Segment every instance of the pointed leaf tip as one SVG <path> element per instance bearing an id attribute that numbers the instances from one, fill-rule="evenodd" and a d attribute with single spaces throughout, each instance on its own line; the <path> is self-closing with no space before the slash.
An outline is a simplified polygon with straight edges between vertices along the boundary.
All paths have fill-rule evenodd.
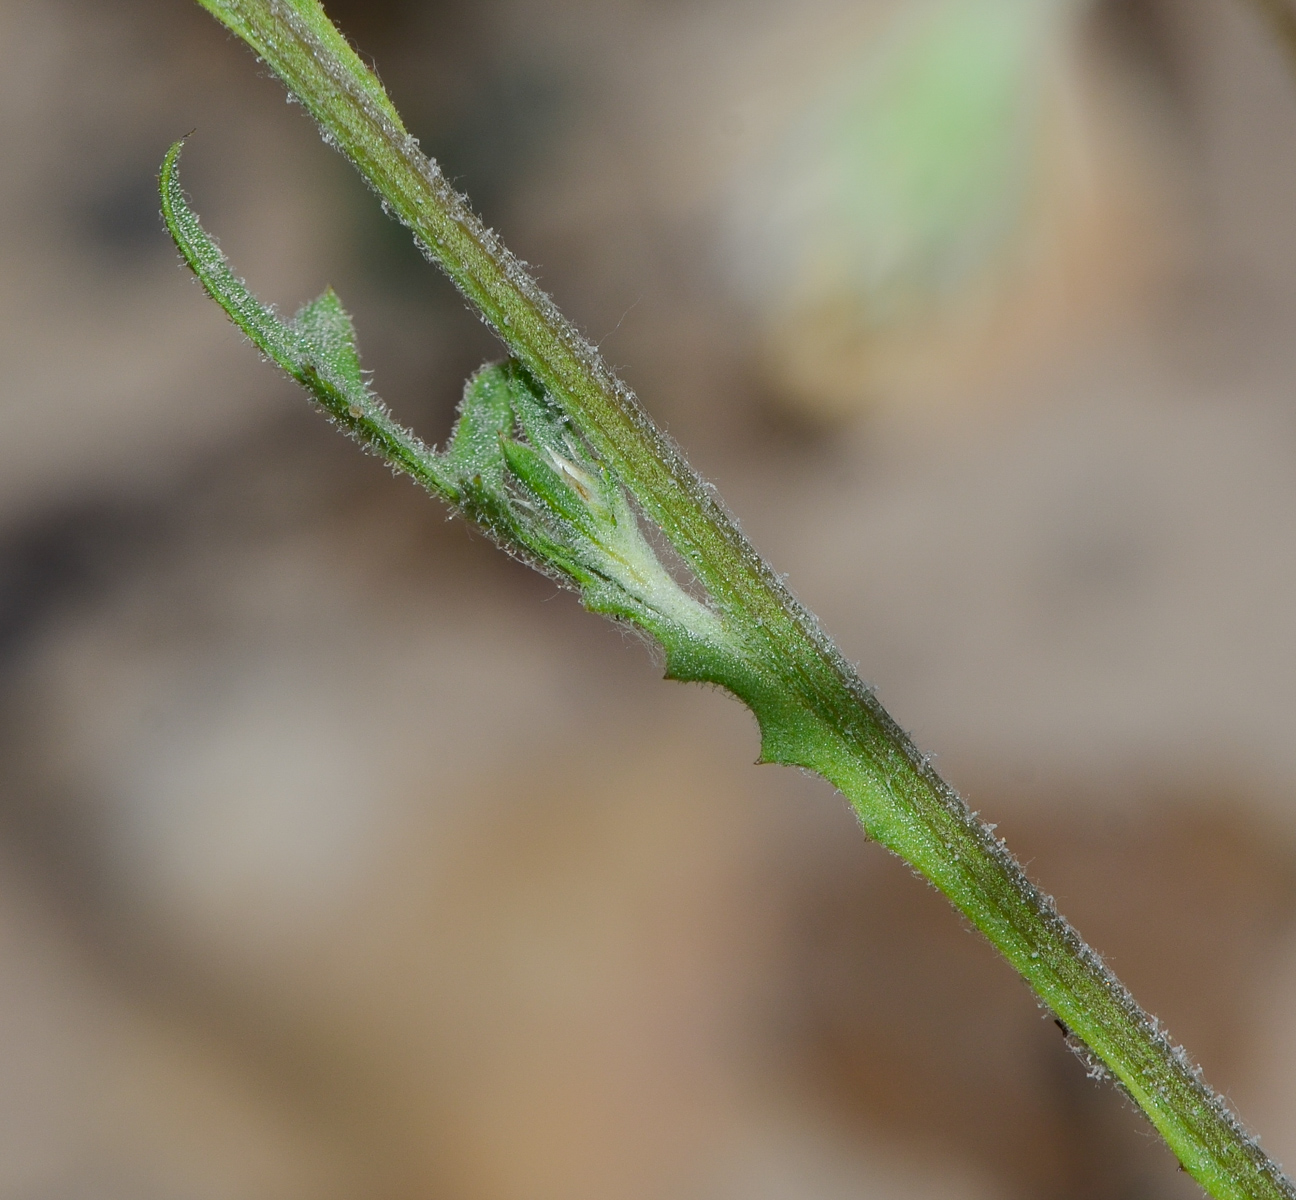
<path id="1" fill-rule="evenodd" d="M 363 376 L 353 321 L 334 290 L 330 286 L 322 294 L 299 309 L 290 326 L 300 337 L 303 349 L 318 357 L 319 365 L 330 370 L 357 392 L 367 394 L 368 388 Z"/>

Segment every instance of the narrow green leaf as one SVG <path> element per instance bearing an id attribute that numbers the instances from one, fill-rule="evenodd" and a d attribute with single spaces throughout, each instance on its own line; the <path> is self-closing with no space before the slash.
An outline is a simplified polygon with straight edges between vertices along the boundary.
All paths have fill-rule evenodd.
<path id="1" fill-rule="evenodd" d="M 188 205 L 179 182 L 178 163 L 184 142 L 176 142 L 167 153 L 160 174 L 160 192 L 165 223 L 183 257 L 206 289 L 238 327 L 283 370 L 307 388 L 332 419 L 358 441 L 451 502 L 458 501 L 458 490 L 432 450 L 411 432 L 399 425 L 369 388 L 362 375 L 352 323 L 331 288 L 302 308 L 292 323 L 284 323 L 270 308 L 262 304 L 236 275 Z"/>

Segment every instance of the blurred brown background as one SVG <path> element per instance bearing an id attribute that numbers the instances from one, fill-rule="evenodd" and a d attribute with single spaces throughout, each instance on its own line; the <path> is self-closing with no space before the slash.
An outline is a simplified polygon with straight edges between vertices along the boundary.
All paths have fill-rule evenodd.
<path id="1" fill-rule="evenodd" d="M 156 215 L 155 172 L 169 141 L 193 128 L 183 173 L 198 210 L 255 289 L 288 310 L 332 282 L 353 311 L 379 391 L 430 439 L 446 435 L 464 376 L 500 349 L 244 49 L 182 0 L 0 0 L 0 354 L 0 1198 L 768 1200 L 1188 1197 L 1197 1191 L 1115 1090 L 1090 1081 L 1024 987 L 935 894 L 864 839 L 832 790 L 795 772 L 756 768 L 752 722 L 721 694 L 661 683 L 650 655 L 337 437 L 239 337 L 182 270 Z M 1064 0 L 1008 63 L 1011 104 L 928 231 L 910 236 L 885 200 L 941 172 L 869 133 L 862 167 L 874 208 L 853 233 L 852 141 L 833 113 L 891 130 L 885 79 L 927 17 L 905 0 L 351 0 L 331 6 L 429 149 L 639 392 L 893 709 L 1149 1007 L 1185 1042 L 1279 1158 L 1296 1159 L 1296 85 L 1263 21 L 1240 0 Z"/>

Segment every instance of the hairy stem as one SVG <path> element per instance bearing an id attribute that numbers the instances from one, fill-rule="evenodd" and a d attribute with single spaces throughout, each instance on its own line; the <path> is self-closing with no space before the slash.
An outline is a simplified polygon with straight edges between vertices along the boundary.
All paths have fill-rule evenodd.
<path id="1" fill-rule="evenodd" d="M 1158 1026 L 1027 877 L 1013 856 L 935 771 L 742 534 L 733 520 L 593 350 L 421 151 L 381 87 L 314 0 L 199 0 L 251 46 L 316 118 L 327 140 L 341 150 L 506 343 L 523 373 L 483 380 L 465 401 L 463 450 L 437 455 L 390 422 L 348 362 L 329 367 L 335 316 L 326 295 L 285 326 L 248 298 L 182 203 L 172 151 L 163 178 L 164 209 L 178 244 L 209 290 L 264 350 L 311 390 L 336 420 L 508 543 L 581 588 L 588 606 L 643 625 L 665 645 L 670 676 L 719 683 L 750 705 L 761 727 L 763 761 L 797 765 L 822 773 L 848 797 L 866 832 L 922 872 L 1000 950 L 1044 1002 L 1141 1107 L 1192 1175 L 1216 1198 L 1296 1198 L 1296 1191 Z M 619 499 L 622 487 L 678 550 L 707 594 L 708 604 L 670 597 L 649 566 L 624 567 L 638 547 Z M 552 403 L 581 439 L 561 444 L 544 406 Z M 493 413 L 490 438 L 471 440 L 487 412 Z M 527 426 L 530 445 L 511 440 L 518 421 Z"/>

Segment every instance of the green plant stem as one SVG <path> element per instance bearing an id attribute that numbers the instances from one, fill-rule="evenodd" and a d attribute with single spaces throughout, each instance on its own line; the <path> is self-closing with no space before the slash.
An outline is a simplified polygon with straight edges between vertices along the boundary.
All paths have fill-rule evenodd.
<path id="1" fill-rule="evenodd" d="M 748 541 L 724 509 L 586 342 L 417 147 L 381 86 L 330 22 L 316 0 L 200 0 L 204 7 L 249 44 L 315 117 L 328 141 L 340 149 L 471 302 L 683 557 L 706 590 L 723 635 L 661 634 L 671 677 L 719 682 L 751 706 L 761 727 L 762 761 L 799 765 L 823 774 L 848 797 L 866 832 L 922 872 L 997 947 L 1074 1036 L 1110 1071 L 1161 1132 L 1187 1171 L 1218 1198 L 1296 1198 L 1296 1191 L 1167 1037 L 1027 877 L 1010 852 L 940 777 Z M 445 496 L 455 489 L 429 465 L 428 449 L 393 426 L 376 447 Z M 185 250 L 201 276 L 200 249 Z M 297 377 L 310 384 L 305 366 Z"/>

